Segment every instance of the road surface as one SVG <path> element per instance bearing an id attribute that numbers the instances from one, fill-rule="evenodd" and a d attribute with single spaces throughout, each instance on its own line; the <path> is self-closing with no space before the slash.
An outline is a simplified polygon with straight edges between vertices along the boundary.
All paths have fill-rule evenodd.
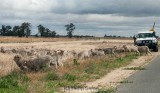
<path id="1" fill-rule="evenodd" d="M 114 93 L 160 93 L 160 56 L 157 56 L 151 63 L 145 66 L 145 69 L 147 70 L 138 71 L 128 78 L 126 81 L 130 82 L 128 83 L 124 83 L 117 87 L 117 91 Z"/>

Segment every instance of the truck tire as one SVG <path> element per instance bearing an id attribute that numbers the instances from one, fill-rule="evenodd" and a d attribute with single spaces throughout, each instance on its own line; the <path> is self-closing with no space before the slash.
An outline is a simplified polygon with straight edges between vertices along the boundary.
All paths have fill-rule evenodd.
<path id="1" fill-rule="evenodd" d="M 158 52 L 158 46 L 155 46 L 153 50 L 155 51 L 153 52 Z"/>

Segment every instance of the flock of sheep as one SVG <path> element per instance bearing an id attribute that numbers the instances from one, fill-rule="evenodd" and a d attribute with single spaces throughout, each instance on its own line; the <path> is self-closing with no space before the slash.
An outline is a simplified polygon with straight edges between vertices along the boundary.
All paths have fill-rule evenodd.
<path id="1" fill-rule="evenodd" d="M 148 47 L 146 46 L 130 46 L 124 45 L 120 47 L 115 46 L 110 48 L 101 48 L 93 49 L 82 51 L 77 51 L 71 50 L 73 51 L 63 50 L 57 50 L 41 49 L 37 49 L 33 47 L 27 48 L 12 48 L 14 49 L 2 47 L 1 46 L 0 51 L 1 53 L 5 53 L 9 54 L 14 55 L 13 61 L 14 60 L 21 70 L 28 71 L 38 71 L 44 68 L 45 67 L 53 67 L 58 68 L 58 66 L 59 66 L 63 67 L 63 63 L 67 60 L 70 59 L 74 59 L 81 60 L 95 56 L 105 56 L 109 55 L 114 56 L 119 53 L 129 52 L 133 52 L 138 55 L 145 53 L 145 55 L 149 55 L 148 54 L 152 55 Z"/>

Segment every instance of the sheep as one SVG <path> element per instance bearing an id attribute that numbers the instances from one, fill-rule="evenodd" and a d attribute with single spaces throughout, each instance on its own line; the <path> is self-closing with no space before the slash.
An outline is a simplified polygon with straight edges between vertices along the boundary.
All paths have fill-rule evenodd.
<path id="1" fill-rule="evenodd" d="M 104 48 L 103 50 L 105 55 L 108 54 L 115 55 L 115 52 L 116 46 L 112 47 L 114 48 Z"/>
<path id="2" fill-rule="evenodd" d="M 64 51 L 63 56 L 62 60 L 63 59 L 64 60 L 77 58 L 78 56 L 76 52 L 77 51 L 72 50 L 70 51 Z"/>
<path id="3" fill-rule="evenodd" d="M 115 47 L 115 51 L 113 51 L 117 53 L 121 53 L 125 52 L 125 49 L 122 47 Z"/>
<path id="4" fill-rule="evenodd" d="M 104 52 L 103 49 L 91 49 L 92 55 L 93 56 L 102 56 L 106 54 Z"/>
<path id="5" fill-rule="evenodd" d="M 12 49 L 10 48 L 5 48 L 2 46 L 0 50 L 1 53 L 13 54 Z"/>
<path id="6" fill-rule="evenodd" d="M 148 52 L 151 56 L 152 54 L 150 50 L 149 50 L 148 46 L 138 46 L 138 51 L 141 53 L 145 53 L 145 55 L 148 55 Z"/>
<path id="7" fill-rule="evenodd" d="M 20 68 L 20 69 L 24 70 L 28 69 L 26 70 L 33 71 L 39 71 L 39 70 L 44 68 L 45 67 L 50 67 L 51 62 L 51 58 L 52 57 L 48 56 L 34 57 L 36 56 L 27 58 L 22 58 L 22 56 L 16 55 L 15 57 L 14 55 L 14 60 L 16 63 Z"/>
<path id="8" fill-rule="evenodd" d="M 3 46 L 0 48 L 0 52 L 5 53 L 5 50 Z"/>
<path id="9" fill-rule="evenodd" d="M 89 58 L 92 54 L 91 50 L 87 51 L 82 51 L 78 53 L 78 59 L 84 59 Z"/>
<path id="10" fill-rule="evenodd" d="M 57 66 L 62 66 L 63 68 L 62 58 L 64 51 L 62 50 L 56 50 L 58 51 L 53 50 L 51 51 L 47 51 L 47 55 L 50 55 L 52 57 L 51 62 L 53 65 L 54 63 L 57 69 Z"/>
<path id="11" fill-rule="evenodd" d="M 21 70 L 27 70 L 28 69 L 26 65 L 25 67 L 25 64 L 26 60 L 21 58 L 23 57 L 19 55 L 15 55 L 13 60 L 15 61 L 18 66 Z"/>
<path id="12" fill-rule="evenodd" d="M 124 48 L 126 52 L 134 52 L 136 54 L 140 55 L 140 51 L 139 51 L 137 46 L 131 46 L 123 45 L 123 49 Z"/>

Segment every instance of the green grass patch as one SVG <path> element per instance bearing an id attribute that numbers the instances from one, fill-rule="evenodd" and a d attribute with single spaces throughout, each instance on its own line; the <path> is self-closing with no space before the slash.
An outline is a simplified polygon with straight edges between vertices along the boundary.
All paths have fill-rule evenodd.
<path id="1" fill-rule="evenodd" d="M 75 81 L 77 77 L 74 75 L 70 74 L 66 73 L 68 74 L 64 74 L 63 78 L 66 80 L 71 81 Z"/>
<path id="2" fill-rule="evenodd" d="M 146 70 L 146 68 L 140 66 L 138 67 L 125 68 L 124 70 Z"/>
<path id="3" fill-rule="evenodd" d="M 24 73 L 14 72 L 12 72 L 12 73 L 6 76 L 0 78 L 0 93 L 23 93 L 27 91 L 27 87 L 30 80 Z"/>
<path id="4" fill-rule="evenodd" d="M 96 92 L 94 93 L 114 93 L 116 90 L 116 88 L 108 88 L 110 89 L 106 88 L 102 88 L 100 89 Z"/>
<path id="5" fill-rule="evenodd" d="M 85 60 L 82 62 L 76 60 L 71 61 L 71 64 L 66 64 L 62 69 L 58 69 L 54 70 L 44 71 L 41 76 L 41 73 L 37 73 L 40 77 L 36 77 L 35 73 L 29 75 L 30 78 L 27 77 L 28 73 L 27 75 L 24 73 L 20 73 L 14 72 L 4 77 L 1 77 L 0 80 L 0 93 L 23 93 L 27 92 L 36 91 L 36 89 L 38 93 L 52 93 L 56 92 L 59 87 L 65 87 L 67 86 L 72 87 L 79 86 L 83 86 L 83 83 L 81 82 L 86 82 L 95 80 L 100 78 L 105 75 L 109 72 L 117 68 L 128 65 L 132 60 L 137 58 L 139 56 L 137 56 L 133 54 L 129 54 L 127 55 L 122 55 L 115 57 L 97 57 Z M 107 89 L 102 89 L 95 93 L 112 93 L 112 91 Z"/>
<path id="6" fill-rule="evenodd" d="M 116 82 L 109 82 L 112 83 L 122 83 L 120 84 L 129 83 L 133 83 L 133 81 L 123 80 L 124 81 Z"/>
<path id="7" fill-rule="evenodd" d="M 48 72 L 46 76 L 46 80 L 54 80 L 52 81 L 56 80 L 60 80 L 60 76 L 58 75 L 54 72 Z"/>

